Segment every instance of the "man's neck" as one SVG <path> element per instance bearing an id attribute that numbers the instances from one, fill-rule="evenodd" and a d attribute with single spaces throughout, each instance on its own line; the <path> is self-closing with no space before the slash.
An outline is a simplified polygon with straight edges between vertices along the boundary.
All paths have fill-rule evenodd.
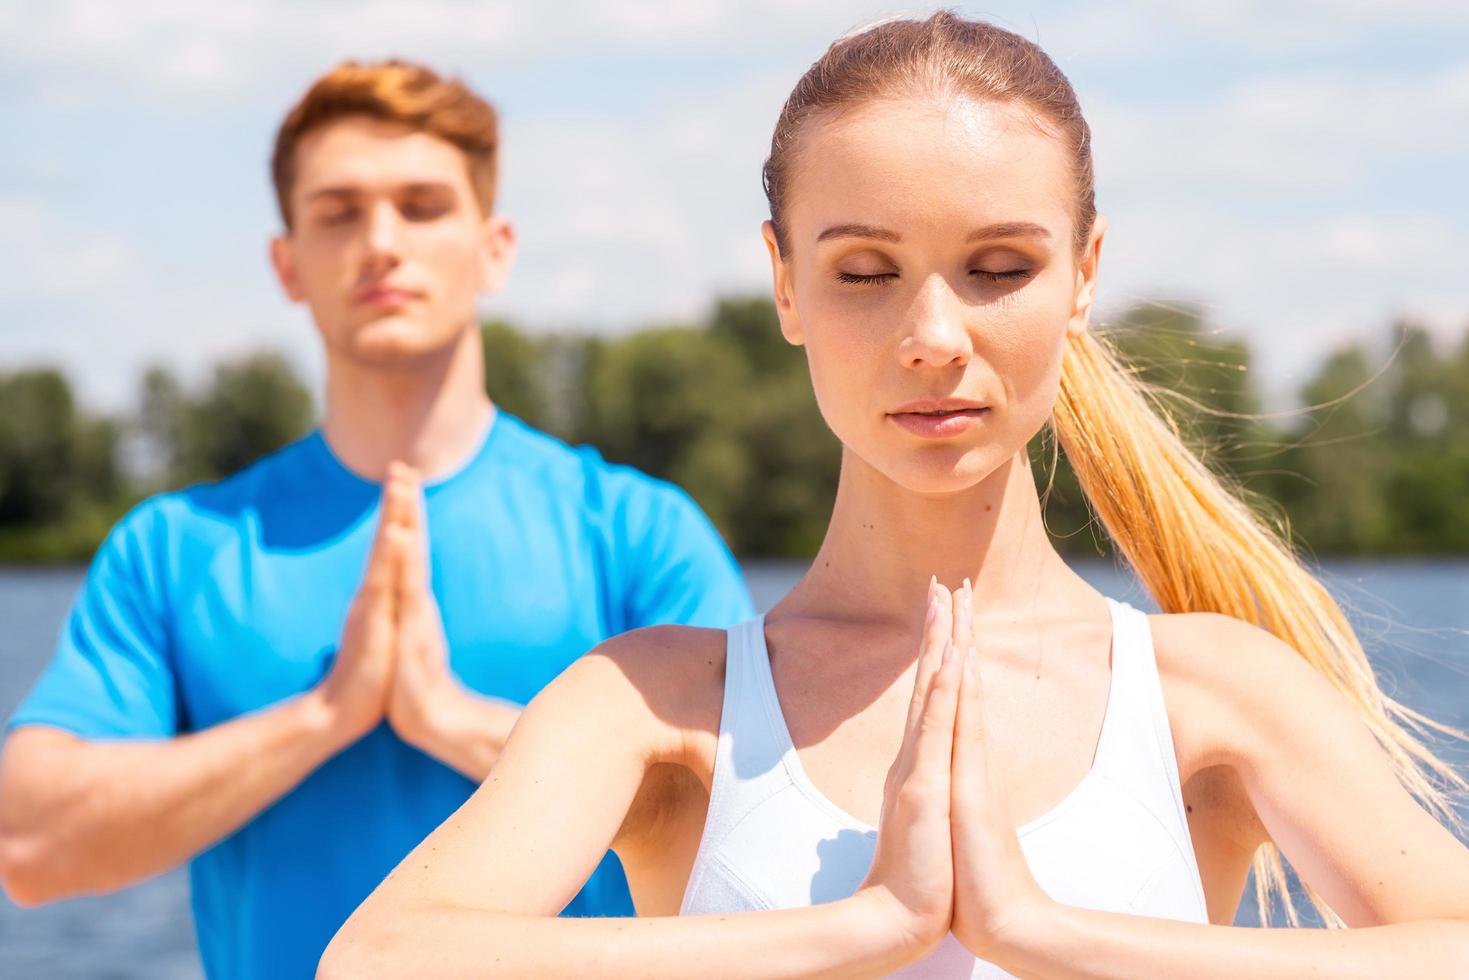
<path id="1" fill-rule="evenodd" d="M 418 469 L 427 483 L 459 470 L 477 451 L 496 410 L 485 392 L 482 344 L 477 331 L 466 330 L 458 343 L 439 357 L 429 358 L 411 368 L 364 365 L 328 354 L 327 403 L 322 433 L 334 454 L 352 471 L 367 480 L 382 481 L 390 461 L 399 460 Z"/>

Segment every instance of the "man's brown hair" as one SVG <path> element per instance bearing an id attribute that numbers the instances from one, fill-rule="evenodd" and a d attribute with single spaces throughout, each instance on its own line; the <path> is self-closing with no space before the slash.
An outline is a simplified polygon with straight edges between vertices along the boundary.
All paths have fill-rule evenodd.
<path id="1" fill-rule="evenodd" d="M 345 61 L 318 79 L 286 116 L 277 134 L 270 168 L 281 215 L 287 229 L 294 225 L 289 199 L 295 180 L 295 150 L 302 137 L 310 131 L 346 116 L 365 116 L 403 124 L 455 144 L 466 156 L 470 181 L 483 214 L 490 214 L 495 190 L 499 117 L 494 107 L 458 79 L 445 79 L 427 67 L 395 59 L 371 63 Z"/>

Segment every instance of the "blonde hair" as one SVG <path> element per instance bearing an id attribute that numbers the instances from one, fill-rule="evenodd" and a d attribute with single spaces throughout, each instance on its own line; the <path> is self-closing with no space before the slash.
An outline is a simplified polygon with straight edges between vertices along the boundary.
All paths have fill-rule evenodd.
<path id="1" fill-rule="evenodd" d="M 1462 739 L 1469 737 L 1388 697 L 1379 686 L 1362 647 L 1341 608 L 1290 547 L 1287 530 L 1251 510 L 1240 487 L 1210 471 L 1185 444 L 1177 424 L 1151 387 L 1133 376 L 1105 337 L 1091 330 L 1068 336 L 1059 394 L 1048 424 L 1108 534 L 1164 612 L 1208 611 L 1224 614 L 1266 629 L 1292 647 L 1351 702 L 1386 753 L 1402 785 L 1439 819 L 1459 827 L 1449 791 L 1469 789 L 1469 783 L 1421 740 L 1430 729 Z M 1069 80 L 1037 45 L 1012 32 L 942 10 L 924 20 L 890 20 L 838 40 L 798 81 L 777 122 L 763 176 L 778 245 L 788 255 L 783 214 L 801 127 L 813 116 L 879 98 L 952 91 L 983 99 L 1021 104 L 1050 124 L 1069 149 L 1076 188 L 1073 251 L 1082 256 L 1096 217 L 1090 133 Z M 1255 893 L 1262 923 L 1269 925 L 1272 894 L 1279 892 L 1290 925 L 1300 925 L 1278 848 L 1268 841 L 1253 855 Z M 1343 926 L 1345 922 L 1303 881 L 1308 899 L 1328 926 Z"/>

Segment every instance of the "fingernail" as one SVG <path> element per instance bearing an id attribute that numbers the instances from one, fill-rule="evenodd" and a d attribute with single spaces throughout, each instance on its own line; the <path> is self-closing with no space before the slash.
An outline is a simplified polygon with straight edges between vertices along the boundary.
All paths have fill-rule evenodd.
<path id="1" fill-rule="evenodd" d="M 925 625 L 931 625 L 936 618 L 937 606 L 933 592 L 930 590 L 927 607 Z"/>

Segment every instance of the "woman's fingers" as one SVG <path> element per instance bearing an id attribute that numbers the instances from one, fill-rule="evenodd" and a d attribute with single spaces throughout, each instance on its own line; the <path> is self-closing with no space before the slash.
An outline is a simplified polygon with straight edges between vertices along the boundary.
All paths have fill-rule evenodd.
<path id="1" fill-rule="evenodd" d="M 953 602 L 954 609 L 952 621 L 953 625 L 952 639 L 955 647 L 968 652 L 975 644 L 973 618 L 973 594 L 970 580 L 966 577 L 959 589 L 955 591 Z"/>
<path id="2" fill-rule="evenodd" d="M 939 666 L 943 651 L 950 638 L 952 629 L 952 598 L 948 590 L 931 577 L 925 614 L 925 623 L 921 637 L 919 654 L 916 665 L 914 688 L 905 727 L 905 743 L 914 730 L 922 711 L 932 679 Z"/>
<path id="3" fill-rule="evenodd" d="M 963 662 L 962 652 L 947 642 L 938 667 L 932 678 L 912 741 L 913 753 L 909 778 L 926 787 L 942 786 L 946 797 L 952 763 L 956 717 Z"/>
<path id="4" fill-rule="evenodd" d="M 1010 826 L 1003 800 L 993 791 L 994 781 L 986 719 L 986 710 L 977 644 L 973 638 L 972 589 L 966 581 L 955 601 L 964 608 L 956 616 L 956 632 L 962 631 L 970 640 L 962 668 L 955 715 L 954 743 L 952 752 L 951 793 L 958 807 L 973 812 L 985 811 L 992 815 L 999 814 L 999 826 Z"/>
<path id="5" fill-rule="evenodd" d="M 979 670 L 979 657 L 972 655 L 964 657 L 956 708 L 954 743 L 952 754 L 953 796 L 970 802 L 975 794 L 982 793 L 989 780 L 989 754 L 982 681 Z"/>

